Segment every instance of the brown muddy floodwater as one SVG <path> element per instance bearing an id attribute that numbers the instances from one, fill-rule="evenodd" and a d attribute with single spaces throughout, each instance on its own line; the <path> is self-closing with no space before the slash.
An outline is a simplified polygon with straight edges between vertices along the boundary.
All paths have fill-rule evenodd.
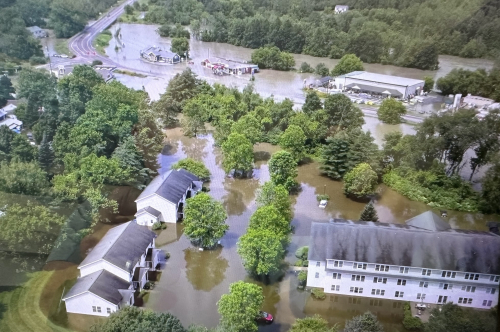
<path id="1" fill-rule="evenodd" d="M 170 38 L 162 38 L 154 31 L 158 26 L 154 25 L 132 24 L 118 23 L 109 28 L 114 35 L 119 28 L 122 35 L 120 44 L 114 36 L 106 50 L 106 54 L 114 61 L 125 67 L 150 72 L 153 77 L 140 78 L 117 75 L 120 81 L 134 85 L 138 88 L 145 87 L 153 100 L 158 98 L 160 93 L 163 93 L 169 79 L 189 66 L 197 75 L 211 83 L 216 82 L 235 87 L 242 88 L 249 83 L 249 75 L 235 76 L 214 76 L 210 70 L 201 65 L 201 61 L 208 57 L 220 57 L 235 60 L 249 61 L 254 50 L 222 43 L 203 42 L 190 39 L 190 55 L 193 60 L 194 64 L 161 65 L 148 63 L 140 59 L 140 50 L 152 45 L 170 48 Z M 255 86 L 256 91 L 266 97 L 273 95 L 278 101 L 288 98 L 298 104 L 302 104 L 304 99 L 302 89 L 304 81 L 313 82 L 319 77 L 313 74 L 270 70 L 262 70 L 256 75 Z M 439 56 L 440 68 L 436 71 L 425 71 L 416 69 L 377 64 L 365 64 L 365 70 L 372 72 L 421 79 L 425 76 L 430 76 L 436 79 L 445 75 L 454 68 L 474 69 L 481 68 L 490 69 L 493 65 L 493 61 L 482 59 L 468 59 L 450 56 Z M 315 67 L 318 63 L 325 63 L 328 68 L 333 68 L 340 60 L 298 54 L 294 54 L 297 69 L 303 61 Z"/>
<path id="2" fill-rule="evenodd" d="M 180 128 L 167 130 L 168 142 L 159 158 L 161 163 L 161 172 L 168 170 L 171 164 L 185 157 L 190 157 L 204 162 L 211 172 L 210 195 L 223 203 L 228 213 L 229 230 L 221 241 L 221 249 L 199 252 L 182 233 L 182 224 L 170 225 L 157 238 L 157 246 L 171 254 L 156 286 L 143 305 L 158 311 L 168 311 L 180 318 L 183 324 L 201 324 L 212 327 L 217 325 L 219 319 L 216 303 L 228 289 L 230 283 L 240 280 L 257 283 L 262 286 L 265 298 L 263 309 L 276 316 L 273 325 L 260 327 L 260 331 L 287 331 L 295 319 L 318 313 L 332 324 L 338 323 L 342 328 L 345 321 L 368 310 L 376 313 L 388 332 L 403 331 L 401 302 L 386 300 L 378 301 L 368 298 L 353 298 L 346 296 L 329 296 L 323 301 L 313 300 L 309 292 L 297 291 L 297 279 L 294 272 L 288 272 L 281 281 L 265 284 L 255 281 L 246 274 L 236 250 L 237 239 L 245 233 L 249 218 L 256 208 L 255 199 L 257 188 L 269 179 L 267 160 L 279 147 L 264 143 L 255 146 L 255 166 L 254 177 L 250 179 L 234 179 L 226 176 L 220 165 L 221 157 L 219 149 L 213 146 L 213 138 L 209 135 L 197 138 L 184 137 Z M 346 199 L 342 192 L 342 184 L 320 175 L 317 162 L 299 166 L 298 179 L 302 189 L 298 195 L 292 197 L 294 205 L 294 216 L 292 224 L 296 227 L 286 260 L 292 263 L 296 260 L 293 254 L 299 246 L 308 245 L 310 226 L 313 221 L 325 222 L 334 216 L 357 220 L 365 204 Z M 387 187 L 380 186 L 380 198 L 374 202 L 380 219 L 386 222 L 400 223 L 428 209 L 424 204 L 410 201 Z M 449 221 L 452 227 L 485 230 L 485 221 L 494 219 L 478 214 L 462 213 L 449 211 Z M 330 202 L 324 211 L 317 207 L 316 194 L 330 194 Z M 399 130 L 398 126 L 385 130 Z"/>

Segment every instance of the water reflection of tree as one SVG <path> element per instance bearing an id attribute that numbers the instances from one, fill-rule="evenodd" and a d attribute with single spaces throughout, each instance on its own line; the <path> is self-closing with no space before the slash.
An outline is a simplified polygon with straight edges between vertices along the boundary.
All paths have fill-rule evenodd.
<path id="1" fill-rule="evenodd" d="M 224 258 L 220 256 L 222 248 L 214 250 L 199 251 L 194 248 L 189 248 L 184 250 L 186 265 L 186 277 L 196 290 L 209 291 L 222 282 L 225 278 L 225 272 L 228 266 L 228 261 Z"/>
<path id="2" fill-rule="evenodd" d="M 204 150 L 207 144 L 207 140 L 203 138 L 192 138 L 184 137 L 181 138 L 182 144 L 182 149 L 186 156 L 192 158 L 196 160 L 203 161 L 207 154 Z"/>
<path id="3" fill-rule="evenodd" d="M 223 197 L 223 204 L 229 216 L 234 215 L 241 215 L 254 200 L 255 199 L 256 191 L 259 187 L 259 183 L 258 179 L 227 179 L 224 182 L 224 188 L 226 193 Z"/>

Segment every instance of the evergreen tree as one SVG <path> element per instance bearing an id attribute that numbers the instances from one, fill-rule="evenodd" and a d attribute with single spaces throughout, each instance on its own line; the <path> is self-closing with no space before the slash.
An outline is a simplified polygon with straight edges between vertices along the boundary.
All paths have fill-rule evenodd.
<path id="1" fill-rule="evenodd" d="M 38 155 L 38 159 L 40 167 L 44 170 L 47 171 L 49 170 L 51 166 L 54 159 L 54 157 L 52 149 L 50 144 L 47 139 L 45 134 L 44 133 L 43 137 L 39 150 Z"/>
<path id="2" fill-rule="evenodd" d="M 348 161 L 349 149 L 350 151 L 348 140 L 338 136 L 332 137 L 327 138 L 327 144 L 322 150 L 322 165 L 320 168 L 323 173 L 329 177 L 336 180 L 340 180 L 344 175 L 349 170 L 347 165 Z"/>
<path id="3" fill-rule="evenodd" d="M 323 108 L 322 103 L 319 97 L 316 92 L 308 92 L 306 96 L 305 102 L 302 108 L 302 110 L 305 114 L 310 115 L 319 110 Z"/>
<path id="4" fill-rule="evenodd" d="M 371 201 L 364 207 L 364 209 L 360 216 L 360 221 L 370 221 L 377 222 L 379 221 L 377 213 Z"/>
<path id="5" fill-rule="evenodd" d="M 8 99 L 10 99 L 10 93 L 14 93 L 15 91 L 12 85 L 11 81 L 7 76 L 3 75 L 0 78 L 0 107 L 2 107 L 6 105 Z"/>

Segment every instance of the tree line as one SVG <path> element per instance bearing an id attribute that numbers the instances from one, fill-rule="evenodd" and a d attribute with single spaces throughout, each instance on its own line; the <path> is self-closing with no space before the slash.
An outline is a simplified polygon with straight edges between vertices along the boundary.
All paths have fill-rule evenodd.
<path id="1" fill-rule="evenodd" d="M 64 221 L 53 208 L 69 203 L 86 203 L 90 208 L 89 212 L 94 223 L 105 218 L 102 208 L 116 213 L 117 202 L 109 197 L 114 186 L 129 186 L 143 188 L 157 172 L 157 155 L 162 146 L 163 135 L 146 101 L 145 92 L 132 90 L 117 82 L 106 84 L 100 75 L 88 66 L 76 66 L 72 74 L 57 81 L 45 71 L 25 69 L 21 72 L 18 83 L 18 97 L 25 102 L 19 104 L 16 115 L 32 133 L 38 147 L 31 146 L 24 134 L 15 134 L 3 125 L 0 129 L 0 191 L 32 198 L 32 202 L 25 205 L 9 203 L 0 224 L 0 238 L 15 247 L 25 243 L 38 244 L 44 254 L 48 254 L 54 245 L 54 238 L 50 241 L 36 230 L 41 228 L 60 229 Z M 44 204 L 37 203 L 42 196 Z"/>
<path id="2" fill-rule="evenodd" d="M 486 2 L 479 0 L 465 2 L 457 0 L 436 3 L 429 0 L 414 2 L 406 1 L 396 4 L 391 1 L 329 1 L 319 0 L 313 1 L 297 0 L 292 2 L 282 1 L 243 0 L 236 1 L 221 0 L 152 0 L 145 20 L 160 24 L 181 24 L 194 26 L 193 35 L 200 40 L 222 42 L 255 49 L 269 45 L 278 47 L 281 51 L 333 58 L 339 58 L 348 53 L 357 54 L 364 62 L 389 64 L 424 69 L 437 69 L 439 53 L 469 57 L 497 56 L 499 50 L 500 40 L 496 32 L 500 26 L 500 8 L 494 0 Z M 340 15 L 333 12 L 336 4 L 350 5 L 349 11 Z"/>
<path id="3" fill-rule="evenodd" d="M 253 166 L 253 145 L 258 142 L 266 142 L 279 145 L 292 155 L 290 159 L 299 164 L 312 157 L 321 159 L 321 171 L 332 179 L 344 181 L 344 193 L 356 199 L 369 197 L 376 193 L 377 183 L 383 182 L 411 199 L 421 201 L 433 206 L 457 210 L 495 212 L 495 198 L 498 190 L 493 183 L 484 183 L 483 190 L 478 194 L 459 175 L 464 168 L 470 168 L 472 176 L 481 168 L 494 163 L 498 155 L 499 117 L 498 112 L 493 112 L 483 120 L 477 119 L 473 110 L 460 110 L 452 114 L 434 115 L 428 118 L 419 126 L 415 135 L 403 135 L 398 132 L 385 135 L 383 149 L 379 150 L 371 134 L 360 129 L 364 123 L 363 114 L 347 97 L 341 94 L 328 95 L 323 102 L 316 93 L 308 93 L 301 111 L 294 110 L 291 100 L 276 102 L 270 98 L 264 99 L 254 92 L 251 84 L 241 91 L 216 84 L 212 87 L 205 82 L 199 80 L 188 70 L 173 79 L 158 102 L 153 106 L 166 124 L 172 124 L 178 111 L 184 114 L 182 125 L 187 136 L 206 132 L 206 123 L 210 123 L 214 128 L 215 143 L 222 148 L 224 170 L 237 176 L 245 176 L 251 173 Z M 403 112 L 400 104 L 388 98 L 379 112 L 379 117 L 385 122 L 398 123 Z M 486 176 L 494 177 L 498 168 L 491 167 Z M 279 184 L 287 186 L 286 181 Z M 293 168 L 292 162 L 286 162 Z M 475 155 L 466 152 L 474 151 Z"/>

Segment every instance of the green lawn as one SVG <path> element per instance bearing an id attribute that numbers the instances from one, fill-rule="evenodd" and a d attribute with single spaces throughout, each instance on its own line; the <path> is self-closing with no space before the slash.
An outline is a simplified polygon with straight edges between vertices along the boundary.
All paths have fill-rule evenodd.
<path id="1" fill-rule="evenodd" d="M 56 52 L 59 54 L 65 54 L 71 57 L 72 55 L 72 54 L 69 49 L 68 44 L 68 39 L 57 39 L 54 47 Z"/>
<path id="2" fill-rule="evenodd" d="M 47 292 L 46 288 L 51 289 L 57 283 L 60 287 L 65 281 L 66 277 L 51 279 L 62 271 L 41 271 L 32 273 L 29 280 L 21 287 L 19 287 L 12 291 L 0 293 L 0 305 L 4 306 L 4 311 L 2 314 L 0 322 L 0 331 L 5 332 L 24 332 L 28 331 L 39 332 L 70 332 L 70 330 L 55 324 L 46 316 L 53 310 L 46 307 L 55 305 L 56 310 L 63 290 L 58 291 L 53 291 Z M 58 284 L 59 280 L 63 282 Z"/>
<path id="3" fill-rule="evenodd" d="M 98 52 L 102 55 L 106 55 L 105 50 L 106 47 L 109 46 L 109 42 L 112 38 L 111 32 L 109 30 L 105 30 L 97 36 L 97 38 L 93 40 L 93 45 Z"/>

